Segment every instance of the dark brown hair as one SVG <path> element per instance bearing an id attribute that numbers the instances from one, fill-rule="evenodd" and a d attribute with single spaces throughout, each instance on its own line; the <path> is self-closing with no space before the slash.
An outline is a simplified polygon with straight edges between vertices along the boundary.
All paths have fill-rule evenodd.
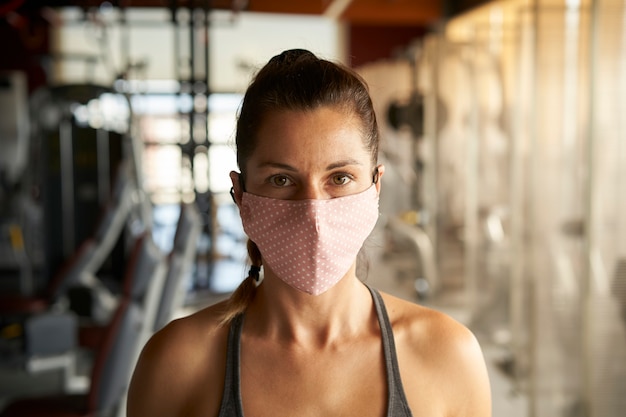
<path id="1" fill-rule="evenodd" d="M 236 136 L 237 162 L 241 172 L 242 184 L 245 185 L 246 163 L 255 150 L 257 142 L 257 133 L 267 114 L 271 112 L 290 110 L 306 111 L 328 106 L 341 109 L 348 115 L 357 117 L 360 122 L 364 144 L 371 154 L 373 164 L 377 163 L 379 139 L 379 132 L 373 107 L 366 83 L 358 74 L 346 67 L 317 57 L 307 50 L 295 49 L 285 51 L 271 59 L 256 75 L 245 94 L 238 118 Z M 261 254 L 254 242 L 248 241 L 248 251 L 253 267 L 250 274 L 235 291 L 228 301 L 221 322 L 226 323 L 236 315 L 244 311 L 254 296 L 259 268 L 262 262 Z"/>

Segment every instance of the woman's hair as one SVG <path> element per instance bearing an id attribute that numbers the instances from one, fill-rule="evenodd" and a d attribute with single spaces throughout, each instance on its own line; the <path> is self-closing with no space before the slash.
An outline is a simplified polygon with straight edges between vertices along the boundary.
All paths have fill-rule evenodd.
<path id="1" fill-rule="evenodd" d="M 245 93 L 237 122 L 236 141 L 237 161 L 241 174 L 241 183 L 245 186 L 246 164 L 257 145 L 257 134 L 268 113 L 284 111 L 303 111 L 314 110 L 321 107 L 336 107 L 350 116 L 355 116 L 360 122 L 365 147 L 370 151 L 373 165 L 377 163 L 379 140 L 379 132 L 373 107 L 366 83 L 358 74 L 346 67 L 317 57 L 307 50 L 294 49 L 285 51 L 274 57 L 258 72 Z M 227 302 L 221 323 L 227 323 L 236 315 L 244 311 L 254 296 L 259 268 L 262 262 L 261 254 L 254 242 L 248 241 L 248 251 L 252 266 L 250 274 L 235 291 Z"/>

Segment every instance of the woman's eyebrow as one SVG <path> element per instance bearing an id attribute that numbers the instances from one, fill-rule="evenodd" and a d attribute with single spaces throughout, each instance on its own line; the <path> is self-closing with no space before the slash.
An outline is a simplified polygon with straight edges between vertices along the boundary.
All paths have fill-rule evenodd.
<path id="1" fill-rule="evenodd" d="M 296 168 L 290 165 L 282 163 L 267 161 L 269 162 L 263 162 L 258 165 L 259 168 L 263 168 L 267 167 L 278 168 L 294 172 L 298 172 Z"/>
<path id="2" fill-rule="evenodd" d="M 359 161 L 355 159 L 349 158 L 343 160 L 337 161 L 327 165 L 326 170 L 332 170 L 334 169 L 352 165 L 360 166 L 364 165 Z M 278 162 L 266 161 L 268 162 L 263 162 L 258 165 L 259 168 L 269 167 L 282 169 L 294 172 L 299 172 L 296 168 L 288 164 Z"/>
<path id="3" fill-rule="evenodd" d="M 359 161 L 358 160 L 349 158 L 350 159 L 341 160 L 330 164 L 325 168 L 328 170 L 344 167 L 349 165 L 353 165 L 362 166 L 363 164 Z"/>

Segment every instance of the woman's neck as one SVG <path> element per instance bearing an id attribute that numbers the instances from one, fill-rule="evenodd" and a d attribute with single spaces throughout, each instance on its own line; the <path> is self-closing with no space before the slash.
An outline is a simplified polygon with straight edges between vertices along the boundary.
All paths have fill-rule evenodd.
<path id="1" fill-rule="evenodd" d="M 370 332 L 371 323 L 369 319 L 373 313 L 371 296 L 368 289 L 360 282 L 352 269 L 333 287 L 321 295 L 313 296 L 293 288 L 274 276 L 269 275 L 264 278 L 264 282 L 258 288 L 257 293 L 246 313 L 245 332 L 251 336 L 275 339 L 278 343 L 286 343 L 312 348 L 330 346 L 351 337 L 357 337 L 365 331 Z"/>

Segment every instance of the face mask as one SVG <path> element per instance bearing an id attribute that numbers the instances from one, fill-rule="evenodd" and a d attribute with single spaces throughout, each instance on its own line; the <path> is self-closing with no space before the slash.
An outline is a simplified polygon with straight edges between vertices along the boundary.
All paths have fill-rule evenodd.
<path id="1" fill-rule="evenodd" d="M 378 195 L 376 186 L 372 185 L 369 189 L 358 194 L 323 200 L 282 200 L 258 196 L 244 192 L 242 197 L 241 216 L 244 229 L 249 238 L 256 244 L 262 255 L 264 263 L 283 281 L 297 289 L 313 295 L 322 294 L 336 284 L 349 270 L 365 240 L 374 228 L 378 217 Z"/>

